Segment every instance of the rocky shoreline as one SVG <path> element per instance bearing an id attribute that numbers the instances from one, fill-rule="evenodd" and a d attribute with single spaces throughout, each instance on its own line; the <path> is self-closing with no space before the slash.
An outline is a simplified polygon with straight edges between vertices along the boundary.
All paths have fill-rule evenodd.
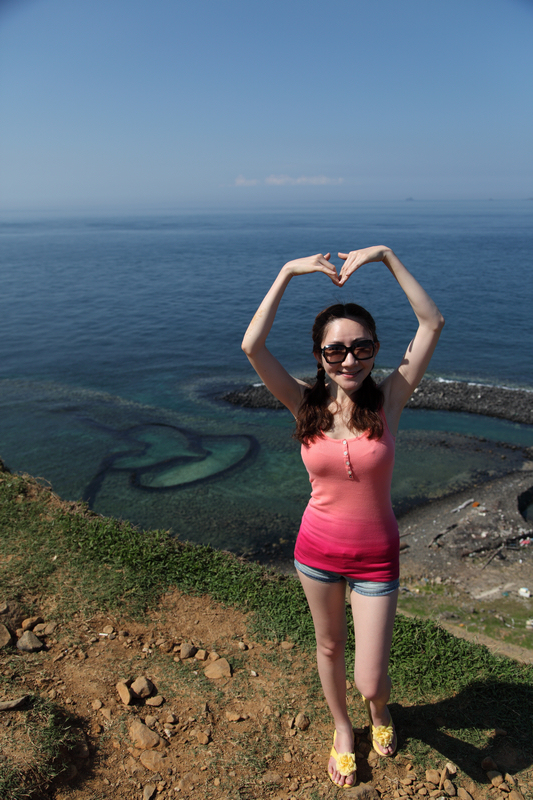
<path id="1" fill-rule="evenodd" d="M 422 380 L 407 405 L 408 408 L 465 412 L 499 418 L 523 424 L 533 424 L 533 392 L 521 389 L 516 389 L 455 381 L 440 381 L 427 379 Z M 283 405 L 273 396 L 263 384 L 247 385 L 241 389 L 224 393 L 218 399 L 247 408 L 282 409 Z"/>

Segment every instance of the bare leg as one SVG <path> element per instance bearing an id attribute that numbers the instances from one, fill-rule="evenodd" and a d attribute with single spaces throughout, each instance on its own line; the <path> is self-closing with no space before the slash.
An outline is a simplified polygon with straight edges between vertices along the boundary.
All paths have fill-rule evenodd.
<path id="1" fill-rule="evenodd" d="M 325 583 L 310 578 L 297 571 L 307 598 L 314 624 L 317 644 L 317 660 L 318 670 L 325 697 L 333 717 L 336 731 L 335 747 L 338 754 L 354 752 L 354 737 L 352 724 L 348 715 L 346 701 L 346 681 L 345 650 L 347 635 L 346 608 L 346 584 L 344 580 L 336 583 Z M 331 758 L 328 767 L 331 778 L 338 785 L 353 785 L 354 775 L 344 777 L 337 771 L 335 758 Z"/>
<path id="2" fill-rule="evenodd" d="M 354 678 L 357 688 L 369 700 L 374 726 L 389 725 L 392 720 L 386 705 L 389 699 L 391 683 L 388 674 L 388 667 L 398 592 L 382 596 L 365 596 L 351 591 L 351 601 L 355 632 L 356 646 Z M 391 755 L 393 746 L 382 748 L 383 755 Z"/>

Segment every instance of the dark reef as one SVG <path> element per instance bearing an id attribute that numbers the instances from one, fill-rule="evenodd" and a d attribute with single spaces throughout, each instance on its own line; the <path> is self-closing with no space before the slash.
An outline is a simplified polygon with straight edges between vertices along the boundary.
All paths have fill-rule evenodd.
<path id="1" fill-rule="evenodd" d="M 457 381 L 447 382 L 423 379 L 408 403 L 406 407 L 411 408 L 465 412 L 500 418 L 523 424 L 533 424 L 533 393 L 526 390 L 466 383 Z M 248 408 L 259 408 L 280 409 L 284 406 L 270 393 L 264 385 L 250 385 L 238 390 L 224 393 L 219 399 Z"/>

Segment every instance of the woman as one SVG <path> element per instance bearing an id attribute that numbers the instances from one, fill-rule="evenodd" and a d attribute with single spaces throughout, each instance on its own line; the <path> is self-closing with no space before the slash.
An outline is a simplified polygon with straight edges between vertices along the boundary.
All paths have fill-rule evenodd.
<path id="1" fill-rule="evenodd" d="M 390 486 L 394 456 L 394 440 L 403 408 L 424 374 L 445 321 L 433 301 L 389 248 L 377 246 L 338 255 L 344 262 L 339 274 L 330 261 L 330 254 L 301 258 L 285 264 L 248 327 L 241 346 L 264 384 L 296 417 L 296 436 L 302 443 L 302 456 L 311 478 L 312 496 L 303 518 L 295 549 L 295 564 L 308 601 L 316 632 L 318 668 L 322 687 L 336 727 L 327 774 L 336 785 L 347 788 L 355 783 L 354 733 L 346 705 L 345 647 L 347 635 L 345 594 L 348 581 L 355 629 L 355 684 L 365 699 L 374 749 L 383 757 L 395 754 L 396 736 L 387 704 L 391 692 L 388 665 L 399 583 L 399 536 L 391 505 Z M 377 387 L 371 376 L 379 345 L 374 322 L 368 311 L 354 304 L 334 305 L 317 316 L 313 330 L 313 352 L 317 362 L 317 382 L 311 386 L 291 376 L 268 350 L 265 343 L 284 291 L 293 277 L 322 271 L 338 287 L 364 264 L 383 261 L 406 294 L 420 325 L 398 368 Z"/>

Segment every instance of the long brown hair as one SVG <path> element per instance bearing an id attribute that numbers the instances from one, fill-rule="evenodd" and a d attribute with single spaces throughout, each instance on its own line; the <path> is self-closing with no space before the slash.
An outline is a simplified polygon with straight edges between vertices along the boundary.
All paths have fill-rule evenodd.
<path id="1" fill-rule="evenodd" d="M 296 420 L 295 438 L 302 443 L 309 444 L 324 431 L 329 430 L 333 424 L 333 415 L 328 407 L 330 397 L 325 381 L 325 370 L 321 361 L 321 350 L 327 326 L 335 319 L 344 318 L 351 319 L 364 325 L 370 332 L 374 342 L 378 343 L 375 321 L 369 312 L 361 306 L 353 303 L 332 305 L 318 314 L 312 328 L 313 352 L 318 361 L 316 382 L 305 390 Z M 383 404 L 383 393 L 369 374 L 353 397 L 353 408 L 349 427 L 355 431 L 367 431 L 369 438 L 380 438 L 383 433 L 383 422 L 379 412 Z"/>

